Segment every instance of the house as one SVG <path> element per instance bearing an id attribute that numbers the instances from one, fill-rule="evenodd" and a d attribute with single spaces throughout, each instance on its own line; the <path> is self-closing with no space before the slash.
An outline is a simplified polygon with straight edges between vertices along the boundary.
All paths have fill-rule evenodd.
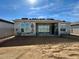
<path id="1" fill-rule="evenodd" d="M 14 31 L 13 29 L 14 27 L 14 23 L 12 22 L 1 19 L 0 20 L 0 38 L 1 38 L 13 35 Z"/>
<path id="2" fill-rule="evenodd" d="M 74 35 L 79 36 L 79 22 L 73 22 L 75 23 L 71 23 L 71 33 L 70 31 L 71 35 Z"/>
<path id="3" fill-rule="evenodd" d="M 66 22 L 58 20 L 50 19 L 38 18 L 34 18 L 30 19 L 26 18 L 21 18 L 23 19 L 18 19 L 14 20 L 15 25 L 14 23 L 14 29 L 15 35 L 28 36 L 37 36 L 38 34 L 38 36 L 42 35 L 40 36 L 45 35 L 49 36 L 56 35 L 63 35 L 61 34 L 65 35 L 70 34 L 70 23 L 68 22 Z"/>

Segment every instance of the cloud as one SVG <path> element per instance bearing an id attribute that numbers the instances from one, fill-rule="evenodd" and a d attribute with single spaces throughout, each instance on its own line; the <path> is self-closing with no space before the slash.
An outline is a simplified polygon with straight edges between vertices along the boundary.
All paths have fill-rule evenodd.
<path id="1" fill-rule="evenodd" d="M 34 14 L 40 14 L 44 13 L 45 9 L 47 12 L 45 12 L 45 14 L 50 12 L 53 13 L 55 11 L 61 6 L 62 2 L 61 1 L 63 0 L 59 1 L 61 0 L 55 0 L 54 3 L 53 0 L 52 0 L 52 2 L 48 3 L 47 3 L 44 5 L 36 7 L 30 7 L 30 11 L 32 12 L 28 12 L 29 15 Z"/>
<path id="2" fill-rule="evenodd" d="M 45 5 L 41 7 L 35 7 L 29 8 L 32 10 L 37 10 L 46 9 L 53 6 L 55 4 L 51 3 L 49 5 Z"/>
<path id="3" fill-rule="evenodd" d="M 36 18 L 46 18 L 46 16 L 39 16 Z"/>
<path id="4" fill-rule="evenodd" d="M 30 12 L 30 14 L 35 14 L 35 15 L 38 15 L 39 18 L 46 18 L 46 17 L 50 17 L 50 18 L 56 18 L 56 19 L 65 19 L 65 20 L 70 20 L 71 19 L 72 20 L 72 19 L 75 19 L 78 20 L 79 17 L 79 2 L 74 2 L 75 3 L 67 4 L 66 6 L 64 3 L 65 3 L 65 1 L 56 1 L 56 2 L 51 2 L 50 4 L 47 5 L 44 5 L 42 7 L 33 7 L 29 9 L 35 12 Z M 48 11 L 45 14 L 49 14 L 45 16 L 44 14 L 42 14 L 42 12 L 44 13 L 44 10 Z M 41 12 L 42 9 L 42 12 Z M 64 2 L 64 3 L 63 3 Z M 39 15 L 38 14 L 39 14 Z"/>
<path id="5" fill-rule="evenodd" d="M 74 3 L 67 5 L 69 6 L 64 6 L 63 8 L 57 9 L 58 13 L 56 13 L 60 16 L 57 17 L 56 15 L 56 19 L 57 18 L 61 19 L 59 18 L 67 20 L 70 21 L 68 20 L 74 21 L 78 21 L 79 19 L 79 2 L 74 2 Z"/>
<path id="6" fill-rule="evenodd" d="M 74 17 L 78 17 L 79 19 L 79 2 L 78 2 L 73 6 L 73 10 L 71 11 L 71 15 Z"/>
<path id="7" fill-rule="evenodd" d="M 31 7 L 30 10 L 36 10 L 37 11 L 42 10 L 53 11 L 54 9 L 54 11 L 58 10 L 59 7 L 59 10 L 63 3 L 63 0 L 59 1 L 61 0 L 53 0 L 49 3 L 45 3 L 47 4 L 37 7 Z M 47 1 L 48 1 L 49 0 L 47 0 Z"/>
<path id="8" fill-rule="evenodd" d="M 62 5 L 64 6 L 59 8 L 55 11 L 53 12 L 56 13 L 62 16 L 73 17 L 77 17 L 75 16 L 79 15 L 79 3 L 74 3 L 70 4 L 67 6 Z"/>

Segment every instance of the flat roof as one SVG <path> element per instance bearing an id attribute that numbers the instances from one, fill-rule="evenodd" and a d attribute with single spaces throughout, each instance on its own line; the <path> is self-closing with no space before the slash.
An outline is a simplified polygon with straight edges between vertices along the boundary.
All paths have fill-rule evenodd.
<path id="1" fill-rule="evenodd" d="M 6 22 L 7 23 L 14 24 L 14 23 L 6 20 L 0 19 L 1 22 Z"/>
<path id="2" fill-rule="evenodd" d="M 42 20 L 38 19 L 37 20 L 35 19 L 36 20 L 24 19 L 15 19 L 14 22 L 30 22 L 43 23 L 56 23 L 60 22 L 69 23 L 71 22 L 66 22 L 59 20 L 54 20 L 50 19 L 52 20 L 46 19 L 47 20 L 43 19 L 40 19 Z"/>
<path id="3" fill-rule="evenodd" d="M 79 26 L 79 22 L 73 22 L 75 23 L 71 23 L 71 26 Z"/>

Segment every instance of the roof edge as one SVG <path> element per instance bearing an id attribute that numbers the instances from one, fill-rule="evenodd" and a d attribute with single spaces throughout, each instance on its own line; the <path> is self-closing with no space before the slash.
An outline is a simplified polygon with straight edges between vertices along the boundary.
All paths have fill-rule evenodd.
<path id="1" fill-rule="evenodd" d="M 12 24 L 13 24 L 15 23 L 2 19 L 0 19 L 0 21 Z"/>

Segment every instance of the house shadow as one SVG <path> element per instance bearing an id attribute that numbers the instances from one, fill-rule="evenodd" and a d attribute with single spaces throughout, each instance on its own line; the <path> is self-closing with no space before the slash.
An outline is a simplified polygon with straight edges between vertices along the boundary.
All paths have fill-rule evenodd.
<path id="1" fill-rule="evenodd" d="M 0 47 L 6 47 L 19 46 L 24 46 L 27 45 L 25 46 L 30 45 L 36 45 L 49 44 L 54 44 L 65 43 L 78 42 L 79 42 L 79 37 L 78 36 L 74 36 L 70 35 L 71 36 L 65 36 L 61 37 L 55 36 L 17 36 L 11 39 L 5 41 L 1 43 L 0 42 Z"/>

